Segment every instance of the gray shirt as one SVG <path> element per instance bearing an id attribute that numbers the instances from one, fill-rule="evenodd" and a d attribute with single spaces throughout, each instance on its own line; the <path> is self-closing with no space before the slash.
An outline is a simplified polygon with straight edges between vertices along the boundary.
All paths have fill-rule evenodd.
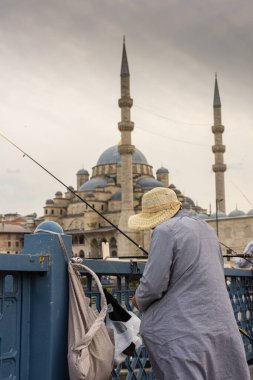
<path id="1" fill-rule="evenodd" d="M 193 380 L 206 379 L 215 380 L 234 379 L 250 379 L 241 337 L 234 316 L 230 300 L 226 289 L 223 266 L 218 239 L 213 229 L 204 221 L 186 216 L 184 212 L 180 211 L 173 217 L 155 228 L 152 237 L 149 257 L 139 286 L 136 292 L 136 302 L 143 313 L 141 325 L 141 332 L 156 374 L 156 379 L 168 379 Z"/>

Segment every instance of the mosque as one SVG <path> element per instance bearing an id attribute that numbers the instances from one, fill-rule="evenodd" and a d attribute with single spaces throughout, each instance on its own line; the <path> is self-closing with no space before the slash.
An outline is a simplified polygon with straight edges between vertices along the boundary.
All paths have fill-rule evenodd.
<path id="1" fill-rule="evenodd" d="M 150 231 L 136 233 L 128 230 L 127 222 L 130 215 L 141 211 L 141 200 L 144 193 L 155 187 L 168 187 L 174 190 L 182 204 L 183 208 L 199 217 L 207 220 L 217 231 L 221 241 L 225 242 L 224 248 L 226 251 L 226 245 L 236 250 L 241 250 L 247 242 L 253 238 L 253 209 L 246 215 L 241 211 L 235 210 L 226 217 L 225 200 L 225 186 L 224 175 L 226 168 L 223 158 L 225 147 L 222 142 L 222 136 L 224 129 L 221 120 L 221 105 L 217 79 L 215 77 L 214 101 L 213 105 L 214 115 L 214 123 L 212 130 L 214 137 L 214 144 L 212 148 L 215 159 L 213 170 L 215 174 L 216 202 L 216 213 L 208 215 L 207 210 L 195 204 L 191 198 L 183 194 L 169 181 L 169 170 L 164 167 L 158 168 L 154 176 L 153 168 L 148 162 L 144 154 L 132 144 L 132 133 L 134 129 L 134 124 L 131 120 L 131 109 L 133 101 L 130 95 L 130 75 L 125 44 L 124 40 L 120 75 L 121 95 L 118 104 L 121 111 L 121 120 L 118 124 L 118 128 L 121 134 L 121 142 L 106 149 L 100 156 L 90 175 L 86 169 L 80 169 L 76 175 L 76 189 L 71 187 L 64 193 L 57 191 L 54 198 L 46 200 L 43 219 L 55 221 L 61 225 L 66 233 L 73 236 L 73 255 L 88 258 L 98 258 L 102 256 L 102 243 L 106 241 L 109 245 L 109 253 L 111 257 L 141 256 L 142 252 L 89 206 L 81 201 L 80 197 L 146 250 L 148 250 L 150 242 Z"/>

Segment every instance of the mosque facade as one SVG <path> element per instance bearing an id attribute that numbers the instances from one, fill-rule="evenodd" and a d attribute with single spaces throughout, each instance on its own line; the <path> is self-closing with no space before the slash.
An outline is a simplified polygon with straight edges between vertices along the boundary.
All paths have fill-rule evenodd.
<path id="1" fill-rule="evenodd" d="M 128 230 L 127 221 L 130 215 L 141 211 L 141 200 L 144 193 L 155 187 L 168 187 L 174 190 L 182 203 L 182 207 L 198 217 L 206 220 L 218 233 L 220 241 L 224 242 L 223 253 L 227 251 L 228 246 L 240 252 L 253 235 L 253 209 L 247 214 L 239 210 L 235 210 L 227 216 L 225 212 L 225 182 L 224 175 L 226 168 L 223 157 L 225 150 L 222 139 L 224 128 L 221 122 L 221 107 L 217 76 L 215 80 L 214 101 L 213 105 L 214 115 L 214 123 L 212 130 L 214 137 L 214 144 L 212 148 L 215 160 L 213 167 L 215 175 L 216 205 L 216 213 L 208 215 L 207 210 L 195 204 L 191 198 L 183 194 L 170 181 L 168 169 L 164 167 L 158 168 L 154 174 L 153 168 L 148 162 L 144 154 L 132 144 L 132 135 L 134 128 L 134 124 L 131 120 L 131 109 L 133 101 L 130 95 L 130 75 L 125 45 L 124 41 L 123 48 L 120 78 L 121 84 L 121 97 L 118 102 L 121 113 L 121 119 L 118 124 L 118 128 L 121 134 L 121 142 L 106 149 L 99 157 L 90 174 L 84 167 L 76 172 L 76 187 L 70 187 L 64 194 L 59 190 L 52 199 L 48 199 L 44 206 L 43 220 L 53 220 L 60 224 L 66 233 L 73 236 L 73 255 L 88 258 L 98 258 L 102 256 L 102 243 L 108 243 L 110 257 L 142 256 L 142 252 L 139 248 L 130 242 L 114 227 L 107 220 L 111 222 L 147 251 L 150 243 L 150 231 L 134 233 Z M 94 209 L 103 215 L 106 219 L 102 218 Z M 86 203 L 82 202 L 81 197 Z"/>

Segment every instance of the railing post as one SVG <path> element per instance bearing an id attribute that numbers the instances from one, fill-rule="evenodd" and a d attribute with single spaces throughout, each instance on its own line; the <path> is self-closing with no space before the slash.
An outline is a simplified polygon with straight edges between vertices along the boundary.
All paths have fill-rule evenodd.
<path id="1" fill-rule="evenodd" d="M 23 254 L 38 255 L 49 255 L 50 264 L 48 272 L 39 275 L 31 273 L 30 300 L 30 321 L 27 321 L 27 328 L 30 328 L 29 345 L 29 380 L 69 380 L 67 361 L 67 343 L 68 321 L 68 284 L 67 261 L 57 235 L 43 232 L 39 232 L 32 235 L 25 236 L 25 241 Z M 61 235 L 67 250 L 68 257 L 71 257 L 71 236 Z"/>

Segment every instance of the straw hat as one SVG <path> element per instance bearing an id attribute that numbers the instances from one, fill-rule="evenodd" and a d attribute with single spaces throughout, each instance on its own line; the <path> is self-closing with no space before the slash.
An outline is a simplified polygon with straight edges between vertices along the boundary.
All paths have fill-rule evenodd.
<path id="1" fill-rule="evenodd" d="M 181 202 L 178 201 L 176 194 L 174 191 L 168 188 L 157 187 L 144 194 L 142 200 L 142 212 L 138 214 L 131 216 L 128 221 L 128 228 L 138 231 L 149 229 L 154 227 L 160 224 L 166 220 L 172 217 L 178 212 L 181 207 Z"/>

